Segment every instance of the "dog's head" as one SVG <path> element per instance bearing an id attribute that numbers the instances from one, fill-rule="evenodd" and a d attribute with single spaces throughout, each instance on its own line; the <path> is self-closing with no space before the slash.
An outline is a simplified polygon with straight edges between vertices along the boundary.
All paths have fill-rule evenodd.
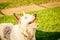
<path id="1" fill-rule="evenodd" d="M 22 17 L 18 17 L 18 15 L 14 13 L 14 17 L 15 16 L 18 23 L 25 24 L 29 24 L 33 22 L 34 22 L 34 21 L 36 18 L 36 14 L 31 14 L 33 15 L 27 14 L 24 12 L 23 11 L 23 16 Z"/>

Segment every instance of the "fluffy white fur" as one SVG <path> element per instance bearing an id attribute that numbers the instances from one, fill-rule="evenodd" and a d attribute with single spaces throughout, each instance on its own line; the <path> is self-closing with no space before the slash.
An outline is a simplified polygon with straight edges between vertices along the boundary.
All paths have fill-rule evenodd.
<path id="1" fill-rule="evenodd" d="M 0 36 L 1 36 L 2 40 L 8 40 L 3 37 L 4 35 L 3 34 L 4 29 L 7 26 L 12 28 L 11 34 L 10 34 L 10 40 L 37 40 L 35 39 L 35 32 L 36 32 L 37 24 L 33 22 L 35 20 L 35 15 L 34 14 L 33 15 L 27 14 L 24 13 L 24 15 L 22 17 L 18 17 L 16 14 L 13 15 L 16 17 L 16 20 L 17 20 L 18 24 L 14 25 L 12 23 L 2 23 L 2 24 L 0 24 Z M 30 23 L 31 21 L 32 23 Z M 30 24 L 29 24 L 30 23 Z"/>

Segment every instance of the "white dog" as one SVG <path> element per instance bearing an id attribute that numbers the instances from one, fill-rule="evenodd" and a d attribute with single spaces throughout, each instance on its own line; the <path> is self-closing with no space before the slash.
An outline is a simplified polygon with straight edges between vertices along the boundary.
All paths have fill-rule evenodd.
<path id="1" fill-rule="evenodd" d="M 22 17 L 18 17 L 14 12 L 14 15 L 18 23 L 19 24 L 14 25 L 10 23 L 1 23 L 0 26 L 0 40 L 36 40 L 35 37 L 35 33 L 37 26 L 36 22 L 35 24 L 34 21 L 36 18 L 36 14 L 30 15 L 31 14 L 26 14 L 23 12 L 24 15 Z"/>

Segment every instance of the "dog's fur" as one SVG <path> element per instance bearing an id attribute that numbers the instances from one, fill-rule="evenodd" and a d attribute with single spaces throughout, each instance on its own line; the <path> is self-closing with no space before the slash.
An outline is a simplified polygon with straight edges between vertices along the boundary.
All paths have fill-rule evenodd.
<path id="1" fill-rule="evenodd" d="M 19 24 L 14 25 L 11 23 L 4 23 L 0 24 L 0 40 L 36 40 L 35 37 L 35 33 L 37 25 L 38 24 L 34 23 L 34 21 L 36 17 L 35 18 L 36 15 L 35 14 L 33 15 L 26 14 L 23 12 L 24 15 L 22 17 L 18 17 L 14 12 L 14 15 L 18 23 Z"/>

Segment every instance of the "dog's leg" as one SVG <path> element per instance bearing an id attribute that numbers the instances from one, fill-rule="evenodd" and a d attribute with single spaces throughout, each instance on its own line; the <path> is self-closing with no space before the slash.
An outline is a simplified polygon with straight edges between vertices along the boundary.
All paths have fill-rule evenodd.
<path id="1" fill-rule="evenodd" d="M 34 35 L 32 40 L 36 40 L 35 35 Z"/>

